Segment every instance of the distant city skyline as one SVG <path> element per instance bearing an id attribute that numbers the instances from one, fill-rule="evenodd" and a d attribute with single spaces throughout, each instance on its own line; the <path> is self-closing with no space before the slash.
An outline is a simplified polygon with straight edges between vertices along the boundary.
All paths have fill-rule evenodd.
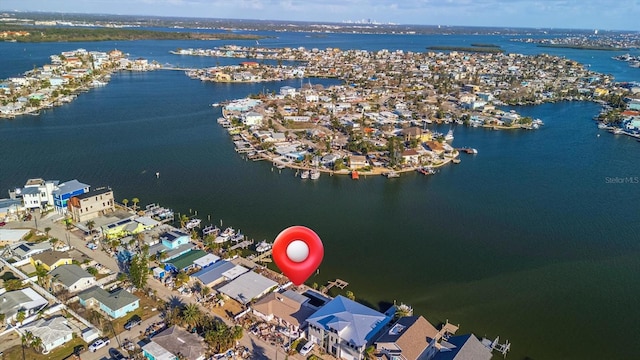
<path id="1" fill-rule="evenodd" d="M 320 1 L 312 0 L 93 0 L 66 0 L 62 1 L 40 0 L 1 0 L 0 11 L 39 11 L 52 12 L 191 17 L 329 22 L 352 22 L 369 20 L 381 23 L 457 26 L 477 26 L 619 30 L 640 31 L 640 0 L 617 1 L 599 0 L 327 0 Z"/>

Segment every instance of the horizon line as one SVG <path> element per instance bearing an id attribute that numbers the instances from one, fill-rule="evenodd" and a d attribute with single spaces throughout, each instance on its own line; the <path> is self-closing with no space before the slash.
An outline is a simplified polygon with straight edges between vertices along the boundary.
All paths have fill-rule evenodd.
<path id="1" fill-rule="evenodd" d="M 429 27 L 466 28 L 515 29 L 552 30 L 592 31 L 596 30 L 600 32 L 627 32 L 640 33 L 640 30 L 616 29 L 584 28 L 541 27 L 523 26 L 523 27 L 499 25 L 457 25 L 435 24 L 410 24 L 386 22 L 364 23 L 359 23 L 353 20 L 344 20 L 340 22 L 332 21 L 290 20 L 268 19 L 234 18 L 225 18 L 199 17 L 183 15 L 178 16 L 162 15 L 136 14 L 95 13 L 58 11 L 22 10 L 14 10 L 0 9 L 0 13 L 16 13 L 27 14 L 31 13 L 46 14 L 60 14 L 113 16 L 130 17 L 164 18 L 169 19 L 191 19 L 214 20 L 245 21 L 265 21 L 284 22 L 314 24 L 330 24 L 353 25 L 365 25 L 386 26 L 390 27 L 399 26 Z"/>

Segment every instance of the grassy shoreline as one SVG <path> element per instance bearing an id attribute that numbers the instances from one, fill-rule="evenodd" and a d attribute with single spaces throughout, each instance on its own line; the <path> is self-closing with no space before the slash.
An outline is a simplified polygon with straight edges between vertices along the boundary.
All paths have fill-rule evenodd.
<path id="1" fill-rule="evenodd" d="M 78 42 L 101 41 L 144 40 L 257 40 L 264 39 L 265 36 L 247 34 L 227 33 L 221 33 L 211 34 L 195 32 L 167 32 L 147 30 L 112 28 L 70 28 L 0 25 L 0 32 L 6 31 L 17 32 L 28 32 L 30 35 L 18 36 L 8 36 L 5 40 L 20 42 Z"/>

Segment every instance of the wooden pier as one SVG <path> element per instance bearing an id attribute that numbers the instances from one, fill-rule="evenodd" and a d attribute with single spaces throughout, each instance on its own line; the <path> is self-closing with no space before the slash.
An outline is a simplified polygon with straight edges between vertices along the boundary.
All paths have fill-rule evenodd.
<path id="1" fill-rule="evenodd" d="M 333 281 L 329 281 L 325 287 L 323 293 L 327 294 L 329 290 L 334 286 L 340 289 L 344 289 L 345 287 L 349 285 L 349 283 L 345 281 L 340 279 L 337 279 Z"/>
<path id="2" fill-rule="evenodd" d="M 254 262 L 272 262 L 271 256 L 272 252 L 272 250 L 269 250 L 261 254 L 254 259 Z"/>
<path id="3" fill-rule="evenodd" d="M 250 245 L 254 243 L 254 242 L 253 238 L 252 240 L 245 240 L 237 244 L 230 247 L 230 250 L 234 250 L 240 248 L 245 249 Z"/>

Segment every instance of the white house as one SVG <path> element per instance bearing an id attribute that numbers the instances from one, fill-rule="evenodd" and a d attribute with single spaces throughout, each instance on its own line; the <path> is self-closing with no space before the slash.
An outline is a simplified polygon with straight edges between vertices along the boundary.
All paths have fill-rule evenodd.
<path id="1" fill-rule="evenodd" d="M 73 264 L 69 265 L 65 265 L 57 267 L 50 272 L 51 277 L 61 286 L 72 293 L 78 292 L 89 288 L 96 285 L 95 277 L 84 270 L 80 266 Z"/>
<path id="2" fill-rule="evenodd" d="M 280 95 L 287 96 L 295 96 L 296 94 L 296 90 L 294 87 L 288 86 L 284 86 L 280 88 Z"/>
<path id="3" fill-rule="evenodd" d="M 308 338 L 328 353 L 338 358 L 350 360 L 357 359 L 363 359 L 365 348 L 373 343 L 374 339 L 383 331 L 393 317 L 379 312 L 341 296 L 338 296 L 322 307 L 307 319 L 308 327 Z"/>
<path id="4" fill-rule="evenodd" d="M 28 317 L 35 314 L 48 305 L 48 302 L 31 288 L 28 287 L 23 289 L 7 292 L 1 295 L 0 296 L 0 313 L 5 314 L 5 322 L 9 323 L 16 320 L 16 317 L 19 312 L 24 312 L 27 318 Z"/>
<path id="5" fill-rule="evenodd" d="M 250 126 L 261 125 L 264 116 L 256 112 L 249 112 L 242 115 L 242 121 L 244 125 Z"/>
<path id="6" fill-rule="evenodd" d="M 73 331 L 69 326 L 66 319 L 60 316 L 57 316 L 49 319 L 41 319 L 22 328 L 22 330 L 31 332 L 36 337 L 40 338 L 42 341 L 43 353 L 46 354 L 55 348 L 64 344 L 73 339 Z"/>
<path id="7" fill-rule="evenodd" d="M 29 209 L 44 208 L 47 206 L 52 206 L 54 202 L 53 196 L 53 192 L 57 189 L 58 181 L 46 181 L 40 178 L 28 179 L 23 189 L 18 189 L 17 193 L 22 196 L 24 206 Z"/>

